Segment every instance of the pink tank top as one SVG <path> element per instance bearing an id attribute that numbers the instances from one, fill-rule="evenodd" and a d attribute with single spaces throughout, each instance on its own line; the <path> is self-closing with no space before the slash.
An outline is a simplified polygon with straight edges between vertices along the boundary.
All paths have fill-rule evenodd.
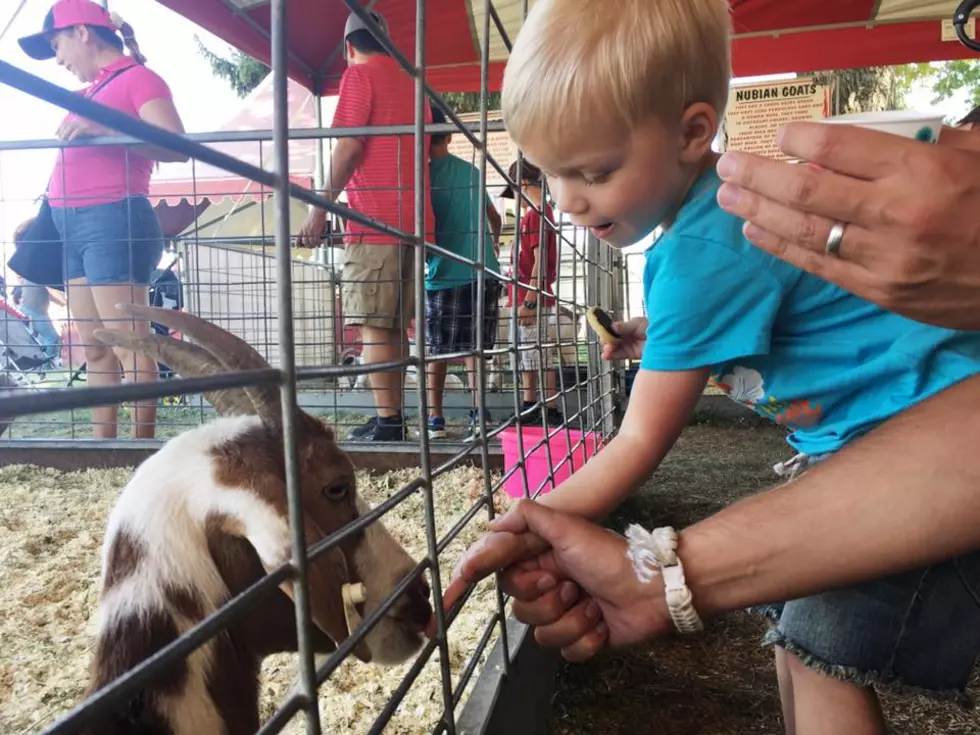
<path id="1" fill-rule="evenodd" d="M 154 162 L 122 146 L 69 147 L 58 151 L 48 190 L 48 198 L 52 207 L 85 207 L 114 202 L 133 196 L 147 196 Z M 155 99 L 172 100 L 172 94 L 166 82 L 157 74 L 128 57 L 123 57 L 101 70 L 99 76 L 91 86 L 79 92 L 102 104 L 136 117 L 144 104 Z"/>

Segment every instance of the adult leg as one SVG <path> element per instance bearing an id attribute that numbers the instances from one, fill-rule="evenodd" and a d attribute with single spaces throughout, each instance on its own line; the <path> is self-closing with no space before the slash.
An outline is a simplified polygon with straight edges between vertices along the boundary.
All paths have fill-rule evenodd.
<path id="1" fill-rule="evenodd" d="M 96 346 L 90 332 L 97 327 L 131 331 L 143 336 L 150 334 L 149 322 L 135 319 L 116 310 L 117 303 L 148 304 L 148 286 L 153 270 L 159 263 L 164 247 L 163 233 L 151 204 L 146 197 L 133 197 L 116 202 L 71 210 L 64 213 L 60 230 L 66 244 L 66 277 L 74 280 L 83 275 L 86 295 L 82 300 L 90 316 L 88 334 L 81 335 L 86 346 L 89 373 L 93 371 L 93 355 L 96 366 L 113 366 L 112 382 L 119 382 L 120 365 L 131 383 L 155 382 L 158 378 L 158 368 L 154 360 L 123 350 Z M 133 438 L 153 438 L 155 430 L 156 399 L 137 402 L 133 408 Z"/>
<path id="2" fill-rule="evenodd" d="M 407 336 L 403 330 L 364 325 L 361 329 L 364 348 L 362 353 L 365 364 L 374 364 L 404 359 L 408 354 Z M 370 386 L 372 391 L 377 415 L 383 417 L 393 417 L 401 414 L 403 398 L 404 368 L 399 368 L 394 370 L 375 373 L 371 374 Z"/>
<path id="3" fill-rule="evenodd" d="M 344 272 L 345 285 L 343 301 L 347 325 L 360 327 L 363 347 L 362 358 L 365 365 L 404 359 L 408 354 L 407 328 L 413 305 L 411 283 L 404 283 L 405 275 L 411 272 L 413 250 L 405 246 L 354 244 L 347 245 Z M 370 385 L 375 405 L 375 417 L 351 432 L 351 438 L 369 440 L 392 440 L 405 435 L 401 413 L 403 397 L 404 368 L 371 374 Z"/>
<path id="4" fill-rule="evenodd" d="M 121 377 L 120 363 L 112 349 L 96 342 L 93 333 L 104 326 L 93 295 L 84 278 L 70 280 L 66 290 L 68 307 L 83 347 L 86 365 L 87 385 L 94 387 L 104 387 L 119 384 Z M 96 438 L 111 439 L 117 437 L 117 407 L 113 405 L 92 407 L 93 434 Z"/>
<path id="5" fill-rule="evenodd" d="M 134 332 L 141 336 L 148 336 L 151 331 L 150 322 L 136 319 L 117 310 L 115 305 L 121 303 L 148 304 L 149 296 L 149 286 L 129 284 L 103 285 L 89 287 L 96 305 L 101 321 L 106 328 Z M 154 359 L 115 347 L 113 354 L 125 373 L 127 381 L 131 383 L 153 383 L 159 379 L 158 365 Z M 157 405 L 156 399 L 135 402 L 132 415 L 132 438 L 153 438 L 155 434 L 155 424 Z"/>

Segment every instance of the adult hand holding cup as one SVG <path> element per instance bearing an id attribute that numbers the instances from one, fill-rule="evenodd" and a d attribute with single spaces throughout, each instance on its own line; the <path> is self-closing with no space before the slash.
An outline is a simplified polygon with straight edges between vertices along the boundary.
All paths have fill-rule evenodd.
<path id="1" fill-rule="evenodd" d="M 725 182 L 717 194 L 721 207 L 746 221 L 744 234 L 755 246 L 879 305 L 915 320 L 952 328 L 980 329 L 980 233 L 974 213 L 980 208 L 980 134 L 944 127 L 936 113 L 900 113 L 892 111 L 786 125 L 776 141 L 784 154 L 817 166 L 797 165 L 740 152 L 727 152 L 718 163 L 718 173 Z"/>

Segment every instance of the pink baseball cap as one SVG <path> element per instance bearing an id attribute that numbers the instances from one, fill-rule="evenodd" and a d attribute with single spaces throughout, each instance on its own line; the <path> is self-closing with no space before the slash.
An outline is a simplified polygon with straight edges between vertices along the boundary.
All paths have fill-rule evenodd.
<path id="1" fill-rule="evenodd" d="M 42 32 L 19 39 L 19 43 L 24 52 L 34 59 L 41 60 L 50 59 L 56 57 L 49 40 L 52 32 L 82 25 L 108 28 L 115 33 L 118 29 L 111 19 L 108 11 L 99 4 L 90 0 L 59 0 L 51 8 L 45 17 Z"/>

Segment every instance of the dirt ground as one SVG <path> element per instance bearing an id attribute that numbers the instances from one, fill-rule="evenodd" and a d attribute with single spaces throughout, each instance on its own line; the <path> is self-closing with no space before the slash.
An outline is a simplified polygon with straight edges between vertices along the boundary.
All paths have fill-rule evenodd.
<path id="1" fill-rule="evenodd" d="M 589 664 L 563 664 L 554 705 L 555 735 L 656 733 L 660 735 L 741 735 L 754 732 L 779 735 L 783 732 L 771 649 L 759 646 L 765 624 L 747 613 L 736 613 L 709 622 L 704 636 L 666 640 L 633 650 L 605 653 Z M 779 429 L 761 427 L 751 420 L 743 427 L 704 424 L 687 428 L 673 452 L 643 491 L 626 503 L 612 523 L 621 531 L 629 521 L 680 527 L 703 518 L 739 498 L 775 484 L 771 465 L 792 455 Z M 885 711 L 894 735 L 963 735 L 980 732 L 980 711 L 965 710 L 957 705 L 919 697 L 884 696 Z M 980 702 L 980 677 L 975 676 L 971 694 Z"/>
<path id="2" fill-rule="evenodd" d="M 0 467 L 0 735 L 23 735 L 39 732 L 79 703 L 85 689 L 93 639 L 90 627 L 97 600 L 100 552 L 107 514 L 132 471 L 120 469 L 66 473 L 22 466 Z M 385 670 L 350 659 L 344 663 L 320 689 L 320 707 L 326 734 L 367 732 L 414 662 Z M 402 735 L 431 732 L 443 713 L 439 652 L 434 653 L 384 732 Z M 496 598 L 490 579 L 480 584 L 449 630 L 450 667 L 455 688 L 495 610 Z M 482 469 L 461 466 L 434 481 L 437 535 L 442 538 L 467 510 L 483 486 Z M 384 522 L 391 532 L 418 559 L 426 554 L 422 497 L 418 493 L 385 515 Z M 295 681 L 295 655 L 278 655 L 265 660 L 261 685 L 261 715 L 267 719 L 287 696 Z M 382 474 L 359 473 L 358 490 L 373 505 L 391 496 L 418 474 L 407 470 Z M 462 552 L 486 527 L 485 512 L 479 514 L 441 555 L 440 569 L 446 580 Z M 297 716 L 283 732 L 295 734 L 306 732 L 303 721 Z M 483 655 L 484 661 L 496 638 L 495 634 Z M 466 703 L 467 691 L 456 712 Z"/>

